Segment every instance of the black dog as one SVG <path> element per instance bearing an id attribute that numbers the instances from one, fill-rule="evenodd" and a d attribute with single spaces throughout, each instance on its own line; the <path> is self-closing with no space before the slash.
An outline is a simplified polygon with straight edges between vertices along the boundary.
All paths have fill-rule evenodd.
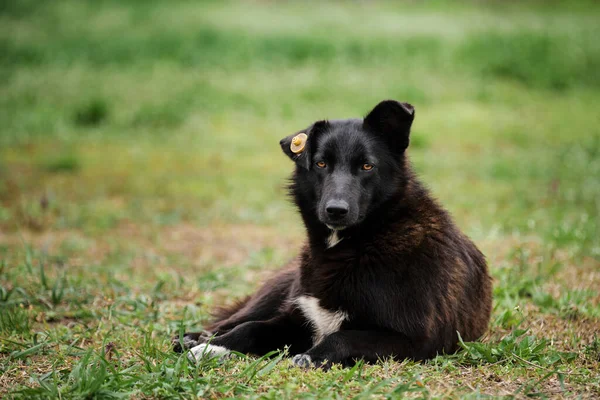
<path id="1" fill-rule="evenodd" d="M 288 346 L 296 366 L 330 366 L 332 362 L 351 366 L 358 358 L 372 363 L 382 358 L 421 360 L 457 350 L 458 331 L 465 341 L 476 340 L 486 331 L 491 311 L 491 283 L 483 254 L 453 223 L 450 216 L 431 197 L 412 172 L 405 152 L 409 144 L 409 136 L 415 109 L 409 104 L 388 100 L 377 105 L 366 118 L 316 122 L 305 130 L 280 140 L 281 148 L 297 164 L 290 189 L 307 229 L 307 242 L 297 260 L 270 280 L 253 295 L 231 307 L 219 310 L 213 323 L 207 328 L 212 339 L 200 333 L 186 333 L 183 342 L 175 341 L 176 351 L 189 347 L 194 357 L 227 353 L 231 350 L 260 355 Z"/>

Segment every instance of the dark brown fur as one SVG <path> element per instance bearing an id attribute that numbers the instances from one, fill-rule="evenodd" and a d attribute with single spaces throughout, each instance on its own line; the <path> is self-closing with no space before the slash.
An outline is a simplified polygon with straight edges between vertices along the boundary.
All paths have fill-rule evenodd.
<path id="1" fill-rule="evenodd" d="M 324 365 L 325 360 L 350 366 L 357 358 L 372 362 L 382 357 L 407 358 L 421 360 L 433 357 L 437 354 L 454 352 L 457 348 L 458 331 L 465 341 L 477 340 L 486 331 L 491 311 L 491 282 L 484 257 L 474 244 L 457 228 L 446 211 L 433 199 L 412 172 L 405 151 L 413 110 L 404 139 L 388 142 L 389 155 L 385 146 L 376 149 L 381 165 L 381 180 L 371 182 L 373 174 L 359 179 L 366 180 L 352 184 L 377 193 L 377 204 L 355 218 L 363 218 L 338 232 L 343 241 L 329 249 L 326 242 L 332 231 L 315 215 L 316 199 L 310 193 L 316 182 L 303 165 L 296 168 L 291 190 L 308 232 L 307 242 L 298 258 L 261 287 L 255 294 L 228 308 L 220 309 L 207 329 L 216 335 L 211 343 L 241 352 L 260 354 L 289 345 L 291 354 L 302 354 L 305 359 L 295 358 L 296 365 L 306 366 L 306 360 L 315 365 Z M 388 119 L 408 118 L 396 104 L 383 104 L 384 109 L 378 114 L 372 111 L 360 128 L 353 120 L 327 125 L 328 135 L 344 134 L 348 141 L 377 132 L 402 132 L 402 120 L 389 129 Z M 296 304 L 299 296 L 310 296 L 318 299 L 320 307 L 331 312 L 342 310 L 348 314 L 339 330 L 327 336 L 319 343 L 314 343 L 311 323 Z M 185 334 L 192 344 L 204 341 L 200 334 Z M 325 142 L 313 131 L 306 130 L 312 134 L 312 147 Z M 387 176 L 383 162 L 390 164 Z M 310 150 L 316 155 L 319 149 L 314 147 Z"/>

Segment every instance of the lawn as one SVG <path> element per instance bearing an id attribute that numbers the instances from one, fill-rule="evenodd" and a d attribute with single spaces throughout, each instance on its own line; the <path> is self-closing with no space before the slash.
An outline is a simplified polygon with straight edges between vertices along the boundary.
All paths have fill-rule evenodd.
<path id="1" fill-rule="evenodd" d="M 600 398 L 600 5 L 594 2 L 380 2 L 374 1 L 322 2 L 17 1 L 0 1 L 0 397 L 15 398 L 396 398 L 569 397 Z M 460 352 L 422 363 L 382 361 L 376 365 L 304 371 L 292 367 L 284 352 L 261 358 L 239 356 L 226 360 L 205 360 L 197 366 L 170 350 L 170 337 L 203 326 L 213 305 L 227 303 L 247 293 L 297 254 L 305 236 L 300 219 L 286 197 L 285 185 L 293 164 L 280 152 L 278 140 L 318 119 L 359 117 L 386 97 L 410 102 L 417 108 L 409 154 L 417 172 L 486 255 L 494 281 L 494 309 L 488 333 L 478 343 L 464 343 Z"/>

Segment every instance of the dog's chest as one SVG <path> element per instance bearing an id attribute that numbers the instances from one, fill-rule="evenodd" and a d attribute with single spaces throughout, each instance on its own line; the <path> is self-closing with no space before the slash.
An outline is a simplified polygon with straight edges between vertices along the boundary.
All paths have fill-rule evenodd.
<path id="1" fill-rule="evenodd" d="M 348 314 L 341 310 L 333 312 L 322 308 L 319 304 L 319 299 L 311 296 L 300 296 L 296 301 L 299 308 L 312 325 L 314 333 L 313 339 L 314 345 L 320 343 L 326 336 L 338 331 L 344 321 L 348 319 Z"/>

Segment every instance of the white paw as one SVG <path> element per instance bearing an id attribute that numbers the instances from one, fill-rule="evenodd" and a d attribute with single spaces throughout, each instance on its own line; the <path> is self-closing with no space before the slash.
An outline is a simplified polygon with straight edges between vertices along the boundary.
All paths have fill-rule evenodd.
<path id="1" fill-rule="evenodd" d="M 296 366 L 302 368 L 308 368 L 312 367 L 312 360 L 310 356 L 305 354 L 297 354 L 299 355 L 295 355 L 292 359 L 292 363 Z"/>
<path id="2" fill-rule="evenodd" d="M 201 344 L 190 349 L 188 353 L 188 357 L 191 361 L 196 362 L 200 361 L 203 358 L 211 358 L 219 356 L 221 359 L 229 354 L 230 354 L 230 350 L 224 347 L 210 344 Z"/>

